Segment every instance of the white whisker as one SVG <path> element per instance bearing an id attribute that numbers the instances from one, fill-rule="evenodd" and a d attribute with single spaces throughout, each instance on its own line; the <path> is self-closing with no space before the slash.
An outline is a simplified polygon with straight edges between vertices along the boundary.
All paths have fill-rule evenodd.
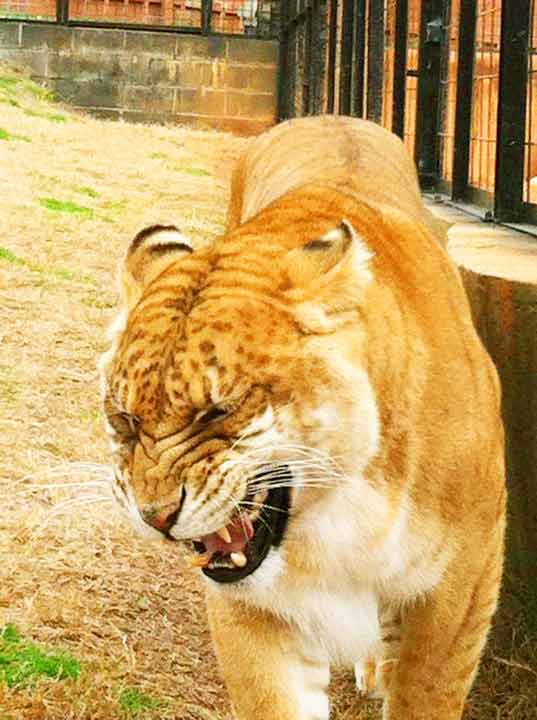
<path id="1" fill-rule="evenodd" d="M 105 481 L 80 481 L 82 482 L 63 483 L 35 484 L 26 486 L 25 488 L 20 490 L 20 494 L 24 494 L 25 492 L 32 493 L 40 490 L 44 491 L 48 490 L 77 488 L 84 487 L 102 487 L 104 488 L 109 487 L 109 483 Z"/>
<path id="2" fill-rule="evenodd" d="M 78 498 L 65 501 L 54 507 L 48 514 L 44 522 L 34 529 L 31 535 L 31 540 L 43 532 L 50 523 L 53 520 L 59 515 L 61 515 L 64 509 L 71 509 L 92 505 L 97 503 L 106 504 L 110 504 L 114 503 L 113 498 L 97 498 L 92 496 L 90 497 Z"/>

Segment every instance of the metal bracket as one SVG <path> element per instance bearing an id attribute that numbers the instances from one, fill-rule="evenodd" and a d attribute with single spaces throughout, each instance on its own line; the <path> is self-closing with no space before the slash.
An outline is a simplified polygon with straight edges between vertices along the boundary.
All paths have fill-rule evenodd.
<path id="1" fill-rule="evenodd" d="M 443 26 L 443 22 L 441 17 L 437 17 L 426 24 L 426 38 L 425 43 L 432 45 L 440 45 L 442 41 Z"/>

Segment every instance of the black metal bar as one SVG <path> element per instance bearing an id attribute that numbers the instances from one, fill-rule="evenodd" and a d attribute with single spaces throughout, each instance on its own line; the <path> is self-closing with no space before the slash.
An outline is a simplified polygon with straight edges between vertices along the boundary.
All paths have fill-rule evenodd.
<path id="1" fill-rule="evenodd" d="M 305 21 L 307 12 L 307 7 L 296 14 L 292 16 L 288 23 L 289 28 L 290 27 L 302 24 Z"/>
<path id="2" fill-rule="evenodd" d="M 303 109 L 302 114 L 307 115 L 311 114 L 311 98 L 315 80 L 314 75 L 314 65 L 312 61 L 313 26 L 312 5 L 311 1 L 307 2 L 305 21 L 304 24 L 304 57 L 303 84 L 302 98 L 303 104 Z"/>
<path id="3" fill-rule="evenodd" d="M 335 108 L 335 78 L 336 56 L 337 30 L 338 0 L 329 0 L 330 16 L 329 32 L 328 65 L 327 90 L 327 113 L 333 113 Z"/>
<path id="4" fill-rule="evenodd" d="M 367 118 L 375 122 L 380 123 L 382 119 L 384 54 L 384 0 L 370 0 L 369 6 L 367 76 Z"/>
<path id="5" fill-rule="evenodd" d="M 354 23 L 354 61 L 353 84 L 353 103 L 351 111 L 354 116 L 360 117 L 364 117 L 364 96 L 365 62 L 366 32 L 366 0 L 356 0 Z"/>
<path id="6" fill-rule="evenodd" d="M 281 13 L 280 9 L 281 3 L 279 0 L 273 0 L 270 4 L 271 9 L 270 16 L 270 26 L 269 37 L 274 38 L 278 38 L 281 26 Z"/>
<path id="7" fill-rule="evenodd" d="M 327 46 L 329 30 L 328 29 L 328 0 L 313 0 L 312 37 L 312 73 L 313 83 L 311 93 L 310 91 L 311 105 L 310 110 L 312 114 L 318 114 L 323 112 L 323 105 L 325 98 L 325 86 L 327 70 Z"/>
<path id="8" fill-rule="evenodd" d="M 297 90 L 298 29 L 298 26 L 296 21 L 298 9 L 298 0 L 288 0 L 289 7 L 288 12 L 288 17 L 290 21 L 288 25 L 287 65 L 287 73 L 286 77 L 287 89 L 287 117 L 291 118 L 296 116 Z"/>
<path id="9" fill-rule="evenodd" d="M 288 6 L 286 0 L 280 0 L 280 40 L 279 61 L 278 84 L 278 119 L 281 121 L 289 117 L 288 110 L 288 95 L 287 88 L 288 66 L 289 44 L 288 15 Z"/>
<path id="10" fill-rule="evenodd" d="M 408 0 L 399 0 L 396 4 L 395 31 L 394 44 L 393 102 L 392 111 L 392 131 L 401 138 L 404 139 L 406 83 L 407 47 L 408 21 Z"/>
<path id="11" fill-rule="evenodd" d="M 200 27 L 184 26 L 155 25 L 137 23 L 123 23 L 100 21 L 92 21 L 71 19 L 66 23 L 68 27 L 79 28 L 87 28 L 110 29 L 143 31 L 159 33 L 172 33 L 179 34 L 200 35 L 201 31 Z M 243 35 L 236 34 L 218 33 L 213 32 L 210 36 L 233 37 L 243 37 Z M 41 21 L 26 21 L 24 22 L 41 23 Z"/>
<path id="12" fill-rule="evenodd" d="M 423 186 L 431 186 L 436 180 L 438 173 L 437 135 L 441 61 L 441 46 L 443 9 L 441 0 L 431 0 L 422 3 L 420 29 L 420 36 L 418 62 L 418 86 L 416 116 L 415 160 Z"/>
<path id="13" fill-rule="evenodd" d="M 210 34 L 212 25 L 213 0 L 201 0 L 201 30 L 203 35 L 207 35 Z"/>
<path id="14" fill-rule="evenodd" d="M 451 192 L 451 179 L 447 180 L 445 175 L 446 169 L 444 162 L 445 156 L 445 146 L 448 141 L 447 134 L 449 130 L 449 119 L 451 109 L 449 105 L 450 62 L 452 29 L 454 17 L 452 0 L 443 0 L 442 37 L 440 68 L 440 77 L 437 137 L 437 156 L 438 176 L 435 183 L 435 191 L 441 193 Z"/>
<path id="15" fill-rule="evenodd" d="M 502 27 L 500 49 L 499 91 L 494 214 L 497 220 L 512 222 L 520 219 L 523 209 L 522 202 L 524 175 L 527 85 L 528 77 L 528 48 L 530 28 L 531 0 L 517 0 L 517 2 L 502 2 Z"/>
<path id="16" fill-rule="evenodd" d="M 476 16 L 476 4 L 474 0 L 461 0 L 459 28 L 459 44 L 457 78 L 456 106 L 452 187 L 452 199 L 459 201 L 464 200 L 468 185 L 470 150 L 471 120 L 473 81 L 473 68 L 475 48 Z"/>
<path id="17" fill-rule="evenodd" d="M 69 0 L 56 0 L 56 23 L 64 25 L 69 22 Z"/>
<path id="18" fill-rule="evenodd" d="M 354 0 L 343 0 L 340 66 L 339 111 L 343 115 L 351 115 L 352 70 L 353 56 L 353 32 Z"/>

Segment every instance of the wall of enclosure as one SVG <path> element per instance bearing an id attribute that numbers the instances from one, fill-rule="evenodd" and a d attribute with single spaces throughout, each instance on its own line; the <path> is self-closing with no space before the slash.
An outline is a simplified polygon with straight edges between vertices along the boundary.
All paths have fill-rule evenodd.
<path id="1" fill-rule="evenodd" d="M 350 114 L 377 121 L 402 137 L 417 164 L 423 184 L 457 202 L 473 204 L 486 218 L 503 222 L 537 223 L 537 0 L 474 0 L 283 0 L 280 4 L 281 36 L 280 117 L 284 118 L 323 112 Z"/>
<path id="2" fill-rule="evenodd" d="M 278 41 L 278 2 L 261 0 L 0 0 L 0 59 L 30 71 L 33 79 L 51 89 L 58 99 L 102 117 L 139 122 L 179 123 L 249 134 L 258 133 L 275 122 L 277 113 Z"/>
<path id="3" fill-rule="evenodd" d="M 138 122 L 185 124 L 202 128 L 214 128 L 246 135 L 257 133 L 274 124 L 277 114 L 278 41 L 222 35 L 195 36 L 191 34 L 142 30 L 137 28 L 81 27 L 19 21 L 0 24 L 0 60 L 28 70 L 34 80 L 49 88 L 57 98 L 100 117 Z"/>

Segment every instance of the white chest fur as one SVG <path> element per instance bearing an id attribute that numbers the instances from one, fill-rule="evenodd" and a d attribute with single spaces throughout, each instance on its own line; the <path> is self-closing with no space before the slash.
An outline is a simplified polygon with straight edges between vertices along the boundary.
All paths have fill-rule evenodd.
<path id="1" fill-rule="evenodd" d="M 286 576 L 283 557 L 279 552 L 273 550 L 255 575 L 241 583 L 241 587 L 223 589 L 231 592 L 245 601 L 277 615 L 297 629 L 297 639 L 301 644 L 304 655 L 316 660 L 349 665 L 369 654 L 378 643 L 380 637 L 377 596 L 370 587 L 359 588 L 349 582 L 341 581 L 339 574 L 332 583 L 329 577 L 319 581 L 314 581 L 304 586 L 297 586 Z"/>
<path id="2" fill-rule="evenodd" d="M 412 530 L 412 510 L 406 502 L 394 513 L 383 496 L 358 478 L 352 487 L 360 489 L 358 494 L 341 492 L 325 505 L 291 524 L 282 548 L 272 550 L 259 569 L 236 586 L 221 589 L 249 603 L 273 613 L 296 627 L 306 652 L 317 658 L 348 665 L 377 652 L 381 640 L 378 615 L 379 603 L 392 602 L 397 605 L 426 592 L 437 583 L 450 556 L 449 549 L 432 559 L 436 547 L 429 542 L 430 534 L 425 531 L 418 533 Z M 293 566 L 292 553 L 296 548 L 315 559 L 313 571 L 298 572 Z"/>

